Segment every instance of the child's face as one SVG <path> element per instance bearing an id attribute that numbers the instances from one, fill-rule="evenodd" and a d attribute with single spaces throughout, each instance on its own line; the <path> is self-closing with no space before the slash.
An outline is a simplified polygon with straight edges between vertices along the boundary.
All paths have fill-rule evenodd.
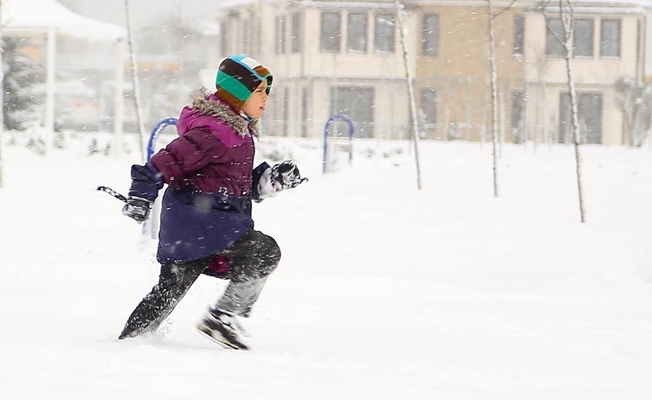
<path id="1" fill-rule="evenodd" d="M 265 111 L 266 103 L 268 99 L 267 88 L 268 85 L 266 80 L 263 81 L 255 90 L 249 98 L 242 107 L 242 111 L 247 114 L 250 118 L 259 119 Z"/>

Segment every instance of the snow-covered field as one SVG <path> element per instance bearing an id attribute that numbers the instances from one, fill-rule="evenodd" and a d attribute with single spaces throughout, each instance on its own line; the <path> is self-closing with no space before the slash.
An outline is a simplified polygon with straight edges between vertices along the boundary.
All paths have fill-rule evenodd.
<path id="1" fill-rule="evenodd" d="M 283 249 L 283 260 L 263 293 L 252 318 L 245 321 L 252 352 L 226 351 L 195 333 L 194 324 L 224 287 L 220 281 L 203 276 L 156 336 L 120 342 L 115 340 L 130 312 L 156 281 L 158 269 L 153 256 L 155 242 L 143 240 L 140 226 L 120 214 L 120 202 L 94 189 L 103 184 L 126 193 L 133 154 L 118 159 L 71 150 L 56 150 L 43 158 L 22 147 L 3 147 L 4 183 L 0 196 L 0 400 L 56 399 L 75 400 L 104 399 L 344 399 L 649 400 L 652 396 L 652 153 L 649 149 L 583 147 L 587 223 L 580 224 L 572 147 L 505 147 L 499 164 L 500 198 L 493 198 L 490 145 L 421 142 L 423 189 L 417 190 L 414 162 L 406 143 L 358 143 L 353 167 L 341 166 L 337 172 L 322 176 L 319 142 L 278 141 L 281 151 L 292 154 L 310 182 L 256 206 L 254 212 L 257 228 L 275 237 Z M 258 147 L 261 154 L 275 140 L 263 139 Z"/>

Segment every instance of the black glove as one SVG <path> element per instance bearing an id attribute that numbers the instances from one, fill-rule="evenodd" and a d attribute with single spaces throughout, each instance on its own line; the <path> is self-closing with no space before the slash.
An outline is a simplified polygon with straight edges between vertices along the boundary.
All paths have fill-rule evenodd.
<path id="1" fill-rule="evenodd" d="M 152 203 L 151 201 L 142 198 L 129 196 L 127 200 L 125 205 L 122 210 L 123 214 L 133 219 L 139 223 L 146 221 L 148 219 Z"/>
<path id="2" fill-rule="evenodd" d="M 298 167 L 291 161 L 286 160 L 279 164 L 274 165 L 272 168 L 271 178 L 276 189 L 278 191 L 296 187 L 303 182 L 308 180 L 308 178 L 302 178 Z"/>

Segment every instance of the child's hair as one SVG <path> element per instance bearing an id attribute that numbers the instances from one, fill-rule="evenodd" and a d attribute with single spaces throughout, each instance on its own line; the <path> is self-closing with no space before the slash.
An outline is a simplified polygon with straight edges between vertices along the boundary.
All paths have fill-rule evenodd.
<path id="1" fill-rule="evenodd" d="M 233 107 L 237 112 L 241 111 L 243 105 L 259 85 L 265 80 L 267 81 L 267 95 L 271 90 L 273 77 L 269 70 L 254 59 L 245 55 L 234 55 L 223 60 L 219 67 L 216 77 L 216 93 L 218 97 Z"/>

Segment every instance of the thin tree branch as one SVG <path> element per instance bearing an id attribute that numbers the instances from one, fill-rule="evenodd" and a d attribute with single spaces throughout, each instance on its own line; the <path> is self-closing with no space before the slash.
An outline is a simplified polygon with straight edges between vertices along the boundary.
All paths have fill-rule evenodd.
<path id="1" fill-rule="evenodd" d="M 499 11 L 492 13 L 492 18 L 495 18 L 503 14 L 513 7 L 518 0 L 512 0 L 509 5 Z"/>

